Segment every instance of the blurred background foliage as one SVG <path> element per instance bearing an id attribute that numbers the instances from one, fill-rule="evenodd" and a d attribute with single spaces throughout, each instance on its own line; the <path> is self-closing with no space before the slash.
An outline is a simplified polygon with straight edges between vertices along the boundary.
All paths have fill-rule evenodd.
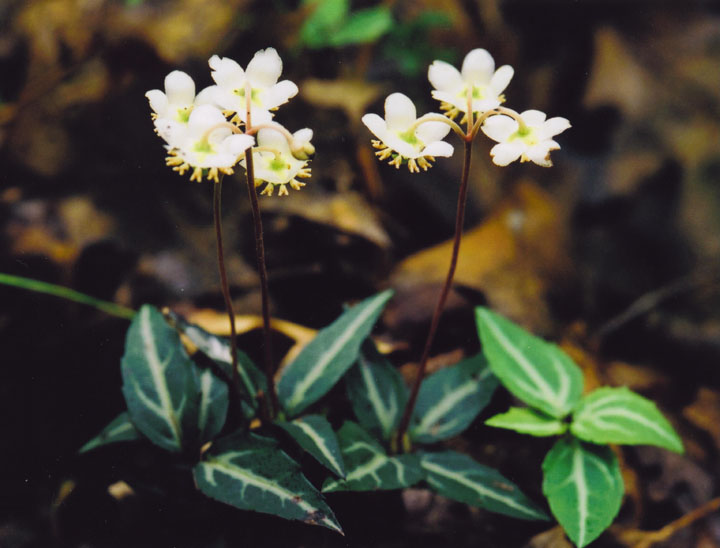
<path id="1" fill-rule="evenodd" d="M 622 450 L 628 497 L 617 526 L 599 540 L 597 546 L 639 546 L 643 530 L 657 529 L 718 495 L 720 488 L 720 323 L 718 281 L 720 242 L 720 4 L 710 0 L 393 0 L 2 0 L 0 16 L 0 271 L 56 283 L 134 308 L 145 302 L 167 306 L 222 331 L 222 300 L 217 283 L 209 185 L 191 183 L 164 167 L 162 143 L 153 133 L 145 91 L 162 87 L 164 75 L 177 67 L 192 75 L 200 87 L 211 84 L 206 60 L 215 52 L 246 64 L 258 48 L 277 47 L 284 61 L 284 76 L 299 84 L 300 94 L 277 115 L 288 128 L 312 127 L 317 153 L 309 186 L 284 198 L 263 198 L 273 312 L 290 323 L 275 336 L 282 349 L 294 347 L 338 314 L 343 304 L 390 285 L 398 290 L 379 331 L 405 375 L 411 377 L 449 254 L 461 157 L 438 163 L 430 172 L 414 175 L 375 162 L 361 115 L 381 111 L 385 95 L 400 90 L 415 100 L 420 113 L 439 109 L 431 99 L 425 70 L 435 58 L 458 64 L 473 47 L 483 47 L 517 72 L 506 93 L 508 106 L 521 111 L 533 107 L 572 120 L 551 170 L 525 164 L 502 169 L 489 162 L 489 141 L 477 140 L 471 179 L 471 202 L 455 292 L 443 320 L 432 367 L 442 367 L 477 349 L 471 307 L 486 303 L 537 332 L 563 342 L 595 384 L 625 385 L 657 400 L 682 435 L 688 450 L 685 458 L 648 448 Z M 453 544 L 460 546 L 566 546 L 557 531 L 464 509 L 415 489 L 401 495 L 333 499 L 349 537 L 343 541 L 303 526 L 232 511 L 192 498 L 192 487 L 171 477 L 150 489 L 167 464 L 148 448 L 78 458 L 74 451 L 122 408 L 118 366 L 127 322 L 75 304 L 0 287 L 0 407 L 6 443 L 0 502 L 0 546 L 233 546 L 240 538 L 250 546 L 429 546 Z M 257 354 L 259 297 L 248 203 L 241 176 L 226 183 L 224 212 L 234 301 L 247 323 L 240 344 Z M 500 469 L 539 500 L 539 464 L 547 446 L 477 425 L 455 446 Z M 662 546 L 720 546 L 718 514 L 680 531 Z M 507 408 L 508 397 L 500 395 L 493 406 Z"/>

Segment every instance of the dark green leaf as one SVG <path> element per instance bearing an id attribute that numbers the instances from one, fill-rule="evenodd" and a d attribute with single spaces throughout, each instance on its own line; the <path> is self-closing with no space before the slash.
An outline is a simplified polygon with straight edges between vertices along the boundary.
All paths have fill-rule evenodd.
<path id="1" fill-rule="evenodd" d="M 385 305 L 392 295 L 392 291 L 388 290 L 367 299 L 347 310 L 329 326 L 319 331 L 316 337 L 304 348 L 293 362 L 287 366 L 278 384 L 278 396 L 283 407 L 290 416 L 295 416 L 324 395 L 331 389 L 357 359 L 360 346 L 370 333 Z"/>
<path id="2" fill-rule="evenodd" d="M 574 408 L 581 396 L 583 385 L 583 376 L 578 366 L 557 346 L 532 335 L 512 322 L 485 308 L 479 306 L 476 310 L 476 318 L 483 350 L 493 372 L 510 392 L 529 405 L 557 418 L 563 418 Z"/>
<path id="3" fill-rule="evenodd" d="M 133 320 L 127 334 L 124 354 L 121 363 L 123 382 L 122 388 L 131 420 L 139 431 L 160 447 L 170 451 L 180 451 L 185 443 L 197 433 L 197 389 L 193 375 L 194 364 L 187 355 L 176 331 L 167 324 L 159 311 L 152 306 L 144 305 Z"/>
<path id="4" fill-rule="evenodd" d="M 341 450 L 346 466 L 347 474 L 344 479 L 327 479 L 323 485 L 322 492 L 345 491 L 361 491 L 390 490 L 408 487 L 417 483 L 423 479 L 423 473 L 420 467 L 418 456 L 412 454 L 389 457 L 379 443 L 357 424 L 349 421 L 343 425 L 338 434 Z"/>
<path id="5" fill-rule="evenodd" d="M 313 487 L 301 472 L 299 466 L 271 440 L 250 434 L 239 433 L 228 437 L 215 443 L 205 457 L 194 469 L 195 482 L 199 489 L 208 496 L 241 509 L 273 514 L 287 519 L 298 520 L 315 525 L 319 525 L 343 533 L 333 513 L 324 501 L 321 494 Z"/>
<path id="6" fill-rule="evenodd" d="M 276 425 L 284 430 L 307 452 L 330 471 L 339 476 L 344 477 L 345 473 L 344 465 L 337 439 L 329 422 L 324 417 L 317 415 L 307 415 L 289 422 L 280 422 Z"/>
<path id="7" fill-rule="evenodd" d="M 421 464 L 426 474 L 426 480 L 434 490 L 443 496 L 494 512 L 523 519 L 536 520 L 547 520 L 546 514 L 523 494 L 518 487 L 495 470 L 476 462 L 469 456 L 452 451 L 438 453 L 421 453 Z"/>
<path id="8" fill-rule="evenodd" d="M 683 444 L 671 425 L 658 409 L 655 403 L 624 387 L 615 388 L 603 386 L 583 398 L 575 411 L 570 429 L 573 434 L 586 441 L 603 444 L 608 443 L 627 444 L 634 445 L 643 444 L 659 446 L 678 453 L 683 453 Z"/>
<path id="9" fill-rule="evenodd" d="M 83 453 L 89 451 L 101 446 L 118 442 L 141 440 L 142 436 L 135 427 L 131 421 L 128 412 L 123 412 L 111 422 L 95 437 L 86 443 L 78 452 Z"/>
<path id="10" fill-rule="evenodd" d="M 408 390 L 398 370 L 389 363 L 377 350 L 371 339 L 367 339 L 362 346 L 358 361 L 348 372 L 345 378 L 348 395 L 359 423 L 365 428 L 380 438 L 389 439 L 399 422 L 408 397 Z"/>
<path id="11" fill-rule="evenodd" d="M 198 406 L 198 423 L 199 441 L 203 443 L 211 440 L 221 431 L 226 419 L 229 403 L 228 386 L 212 372 L 210 368 L 201 368 L 196 365 L 194 369 L 200 394 Z"/>
<path id="12" fill-rule="evenodd" d="M 624 487 L 617 459 L 611 450 L 606 447 L 584 443 L 569 436 L 558 441 L 548 453 L 543 461 L 543 491 L 548 500 L 553 513 L 572 541 L 581 548 L 593 541 L 611 524 L 620 509 L 624 491 Z"/>
<path id="13" fill-rule="evenodd" d="M 485 424 L 495 427 L 508 429 L 527 434 L 540 437 L 558 435 L 564 433 L 567 429 L 567 424 L 562 421 L 544 414 L 530 408 L 520 408 L 514 407 L 505 413 L 496 415 L 487 420 Z"/>
<path id="14" fill-rule="evenodd" d="M 481 354 L 462 361 L 455 365 L 438 371 L 424 380 L 421 385 L 413 417 L 413 425 L 410 432 L 412 439 L 424 443 L 431 443 L 443 440 L 458 434 L 467 428 L 487 404 L 498 384 L 485 359 Z"/>

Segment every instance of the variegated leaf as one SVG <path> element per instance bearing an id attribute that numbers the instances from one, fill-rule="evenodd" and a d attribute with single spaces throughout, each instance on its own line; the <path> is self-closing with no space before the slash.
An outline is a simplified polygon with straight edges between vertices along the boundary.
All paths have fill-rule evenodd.
<path id="1" fill-rule="evenodd" d="M 222 429 L 226 420 L 229 402 L 228 385 L 216 376 L 210 368 L 201 368 L 195 365 L 194 370 L 196 377 L 196 382 L 199 388 L 199 397 L 197 418 L 199 441 L 203 443 L 212 440 Z"/>
<path id="2" fill-rule="evenodd" d="M 488 403 L 498 384 L 497 380 L 490 369 L 484 356 L 478 355 L 462 361 L 453 366 L 440 370 L 423 380 L 420 388 L 413 418 L 413 425 L 410 432 L 412 439 L 424 443 L 433 443 L 455 436 L 466 429 Z"/>
<path id="3" fill-rule="evenodd" d="M 205 495 L 238 508 L 271 514 L 292 520 L 299 520 L 312 525 L 319 525 L 343 533 L 332 511 L 323 500 L 322 496 L 303 475 L 297 463 L 281 450 L 275 441 L 250 434 L 239 433 L 220 440 L 214 444 L 194 470 L 195 483 Z"/>
<path id="4" fill-rule="evenodd" d="M 493 372 L 510 392 L 529 405 L 557 418 L 562 418 L 570 413 L 579 400 L 583 389 L 583 375 L 578 366 L 557 346 L 532 335 L 512 322 L 486 308 L 478 307 L 476 311 L 476 318 L 483 351 Z"/>
<path id="5" fill-rule="evenodd" d="M 288 433 L 297 443 L 303 449 L 329 470 L 340 477 L 345 477 L 345 468 L 337 438 L 329 422 L 324 417 L 317 415 L 307 415 L 288 422 L 278 422 L 277 425 Z"/>
<path id="6" fill-rule="evenodd" d="M 122 390 L 127 404 L 130 417 L 137 429 L 154 443 L 169 451 L 180 451 L 186 443 L 195 437 L 197 421 L 197 387 L 194 381 L 193 370 L 194 365 L 184 350 L 177 332 L 166 323 L 161 313 L 152 306 L 144 305 L 136 315 L 127 333 L 125 349 L 121 364 L 123 383 Z"/>
<path id="7" fill-rule="evenodd" d="M 496 415 L 487 420 L 485 424 L 489 426 L 508 429 L 518 432 L 540 437 L 558 435 L 564 433 L 567 429 L 567 424 L 560 420 L 549 416 L 530 408 L 522 408 L 512 407 L 505 413 Z"/>
<path id="8" fill-rule="evenodd" d="M 295 416 L 301 412 L 328 392 L 345 373 L 350 366 L 356 361 L 361 344 L 370 333 L 385 305 L 392 295 L 392 291 L 388 290 L 367 299 L 347 310 L 329 326 L 319 331 L 317 335 L 285 369 L 278 384 L 278 396 L 283 407 L 289 416 Z"/>
<path id="9" fill-rule="evenodd" d="M 362 345 L 358 361 L 348 372 L 345 378 L 348 395 L 359 423 L 379 438 L 389 439 L 397 426 L 408 397 L 408 390 L 398 370 L 394 367 L 379 353 L 371 339 L 367 339 Z"/>
<path id="10" fill-rule="evenodd" d="M 118 442 L 131 441 L 142 439 L 142 436 L 135 427 L 131 421 L 128 412 L 123 412 L 106 426 L 98 435 L 86 443 L 78 452 L 83 453 L 104 445 Z"/>
<path id="11" fill-rule="evenodd" d="M 658 409 L 655 403 L 624 387 L 615 388 L 603 387 L 592 392 L 582 399 L 574 414 L 570 428 L 572 433 L 583 440 L 599 444 L 611 443 L 637 445 L 642 444 L 659 446 L 678 453 L 683 453 L 683 444 L 671 425 Z"/>
<path id="12" fill-rule="evenodd" d="M 480 464 L 467 455 L 451 451 L 437 453 L 421 453 L 421 464 L 426 474 L 426 480 L 434 491 L 446 497 L 494 512 L 528 520 L 547 520 L 547 516 L 539 507 L 525 496 L 517 486 L 503 476 L 496 470 Z"/>
<path id="13" fill-rule="evenodd" d="M 624 487 L 617 459 L 612 451 L 607 447 L 586 443 L 569 436 L 558 441 L 548 453 L 543 462 L 543 491 L 549 502 L 551 510 L 570 538 L 580 548 L 594 541 L 612 522 L 620 509 L 624 491 Z"/>
<path id="14" fill-rule="evenodd" d="M 358 424 L 348 421 L 343 425 L 338 434 L 342 455 L 345 461 L 347 474 L 344 479 L 327 479 L 323 485 L 322 492 L 347 491 L 367 491 L 400 489 L 414 485 L 423 479 L 423 475 L 417 455 L 411 454 L 389 457 L 381 446 L 364 430 Z"/>

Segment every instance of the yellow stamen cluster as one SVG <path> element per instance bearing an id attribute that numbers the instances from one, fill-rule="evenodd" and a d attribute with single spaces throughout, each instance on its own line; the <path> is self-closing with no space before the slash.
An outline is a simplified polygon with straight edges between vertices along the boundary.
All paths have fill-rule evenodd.
<path id="1" fill-rule="evenodd" d="M 202 182 L 204 175 L 209 180 L 218 183 L 220 173 L 227 175 L 232 175 L 234 172 L 232 168 L 219 168 L 215 167 L 209 168 L 194 167 L 190 179 L 190 181 Z M 192 167 L 181 158 L 177 156 L 175 151 L 169 151 L 166 160 L 166 165 L 171 166 L 173 170 L 183 175 Z"/>
<path id="2" fill-rule="evenodd" d="M 262 195 L 271 196 L 273 195 L 275 186 L 278 186 L 278 196 L 285 196 L 289 195 L 287 188 L 288 183 L 293 190 L 300 190 L 307 184 L 294 179 L 293 179 L 286 183 L 279 184 L 267 182 L 261 179 L 256 179 L 255 182 L 256 187 L 260 186 L 266 182 L 266 187 L 259 193 Z M 296 177 L 301 178 L 307 178 L 311 177 L 311 168 L 307 167 L 303 167 L 297 174 Z"/>
<path id="3" fill-rule="evenodd" d="M 399 154 L 396 153 L 382 142 L 378 140 L 372 140 L 372 146 L 378 150 L 375 153 L 379 160 L 383 161 L 392 157 L 392 158 L 388 163 L 399 169 L 402 164 L 407 160 L 408 170 L 412 173 L 419 173 L 420 169 L 426 171 L 432 166 L 432 162 L 436 160 L 433 156 L 429 156 L 407 159 Z"/>

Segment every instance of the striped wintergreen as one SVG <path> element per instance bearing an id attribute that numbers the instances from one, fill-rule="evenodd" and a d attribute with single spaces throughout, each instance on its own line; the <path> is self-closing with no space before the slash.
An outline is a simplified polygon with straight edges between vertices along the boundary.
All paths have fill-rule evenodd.
<path id="1" fill-rule="evenodd" d="M 606 447 L 582 442 L 570 435 L 557 441 L 543 461 L 543 491 L 548 500 L 551 510 L 572 541 L 580 548 L 585 546 L 597 538 L 612 522 L 620 509 L 624 491 L 624 487 L 617 459 L 611 450 Z"/>
<path id="2" fill-rule="evenodd" d="M 490 364 L 490 368 L 504 386 L 515 396 L 529 405 L 553 417 L 562 418 L 570 413 L 579 400 L 583 389 L 583 375 L 578 366 L 557 346 L 532 335 L 512 322 L 486 308 L 478 307 L 475 313 L 483 352 Z"/>
<path id="3" fill-rule="evenodd" d="M 300 471 L 298 464 L 279 448 L 275 441 L 251 434 L 240 433 L 218 440 L 205 455 L 203 460 L 193 469 L 196 485 L 205 495 L 241 509 L 271 514 L 291 520 L 299 520 L 309 524 L 323 526 L 342 534 L 342 530 L 333 513 L 318 492 Z"/>
<path id="4" fill-rule="evenodd" d="M 518 487 L 495 470 L 477 462 L 467 455 L 451 451 L 421 454 L 421 465 L 426 474 L 426 480 L 434 491 L 446 497 L 493 512 L 530 520 L 547 520 L 546 514 L 523 494 Z"/>
<path id="5" fill-rule="evenodd" d="M 345 468 L 337 438 L 329 422 L 324 417 L 317 415 L 307 415 L 288 422 L 280 422 L 276 424 L 288 433 L 298 445 L 334 474 L 341 477 L 345 477 Z"/>
<path id="6" fill-rule="evenodd" d="M 229 402 L 227 384 L 217 377 L 210 368 L 201 368 L 195 365 L 196 382 L 199 388 L 199 396 L 197 418 L 199 441 L 203 443 L 211 440 L 220 432 L 225 423 Z"/>
<path id="7" fill-rule="evenodd" d="M 624 387 L 603 387 L 592 392 L 583 398 L 574 413 L 570 429 L 572 433 L 583 440 L 595 443 L 611 443 L 636 445 L 641 444 L 655 445 L 679 453 L 683 453 L 683 444 L 671 425 L 658 409 L 655 403 Z"/>
<path id="8" fill-rule="evenodd" d="M 485 358 L 481 355 L 476 355 L 450 367 L 438 371 L 425 379 L 421 385 L 410 431 L 412 439 L 424 443 L 433 443 L 455 436 L 467 428 L 488 403 L 498 383 L 489 367 Z"/>
<path id="9" fill-rule="evenodd" d="M 558 435 L 564 433 L 567 429 L 567 424 L 562 421 L 544 414 L 530 408 L 524 408 L 512 407 L 507 412 L 493 416 L 485 422 L 486 425 L 499 428 L 509 429 L 518 432 L 540 437 Z"/>
<path id="10" fill-rule="evenodd" d="M 83 453 L 104 445 L 118 442 L 131 441 L 142 439 L 142 437 L 131 421 L 128 412 L 123 412 L 107 425 L 99 434 L 82 446 L 78 453 Z"/>
<path id="11" fill-rule="evenodd" d="M 280 401 L 288 416 L 296 416 L 330 390 L 357 359 L 361 343 L 366 339 L 393 292 L 388 290 L 367 299 L 347 310 L 329 326 L 319 331 L 317 335 L 285 369 L 278 384 L 278 395 Z"/>

